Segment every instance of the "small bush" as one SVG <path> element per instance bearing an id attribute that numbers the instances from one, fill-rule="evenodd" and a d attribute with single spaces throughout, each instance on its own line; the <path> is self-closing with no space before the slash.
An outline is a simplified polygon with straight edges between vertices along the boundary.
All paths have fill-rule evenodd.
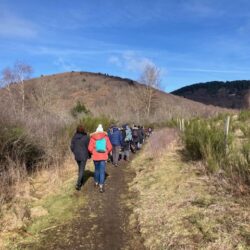
<path id="1" fill-rule="evenodd" d="M 205 162 L 209 172 L 216 172 L 221 169 L 228 176 L 233 178 L 238 177 L 245 182 L 250 183 L 250 144 L 249 137 L 242 137 L 241 134 L 236 134 L 239 130 L 243 131 L 244 135 L 247 135 L 247 129 L 248 127 L 247 122 L 243 123 L 239 121 L 246 121 L 245 113 L 239 120 L 232 120 L 231 121 L 229 134 L 226 141 L 224 129 L 225 117 L 220 116 L 216 118 L 206 120 L 202 119 L 196 119 L 189 121 L 183 134 L 183 139 L 187 154 L 194 160 L 201 160 Z"/>
<path id="2" fill-rule="evenodd" d="M 76 118 L 79 114 L 86 114 L 86 115 L 90 114 L 90 111 L 86 108 L 84 104 L 79 101 L 78 101 L 76 105 L 71 109 L 71 112 L 72 116 Z"/>
<path id="3" fill-rule="evenodd" d="M 225 137 L 224 133 L 223 128 L 217 126 L 205 120 L 192 120 L 185 130 L 183 139 L 187 150 L 192 159 L 197 160 L 205 160 L 208 164 L 209 170 L 213 172 L 213 171 L 218 170 L 222 162 L 225 157 Z M 228 142 L 230 145 L 230 140 Z"/>
<path id="4" fill-rule="evenodd" d="M 240 121 L 244 122 L 248 120 L 250 120 L 250 111 L 248 110 L 243 110 L 245 111 L 241 111 L 239 114 L 239 119 L 238 117 L 239 121 Z"/>
<path id="5" fill-rule="evenodd" d="M 0 161 L 4 166 L 7 159 L 11 159 L 14 162 L 20 162 L 26 166 L 27 170 L 30 170 L 41 160 L 45 153 L 39 145 L 34 139 L 29 137 L 25 132 L 23 128 L 19 127 L 11 127 L 9 128 L 5 128 L 2 132 L 0 136 Z"/>
<path id="6" fill-rule="evenodd" d="M 111 124 L 116 124 L 116 121 L 105 116 L 95 117 L 91 116 L 87 116 L 80 119 L 73 124 L 66 128 L 68 136 L 71 137 L 75 131 L 76 127 L 80 124 L 84 127 L 86 132 L 89 134 L 95 132 L 96 129 L 99 124 L 102 124 L 104 130 L 107 131 Z"/>

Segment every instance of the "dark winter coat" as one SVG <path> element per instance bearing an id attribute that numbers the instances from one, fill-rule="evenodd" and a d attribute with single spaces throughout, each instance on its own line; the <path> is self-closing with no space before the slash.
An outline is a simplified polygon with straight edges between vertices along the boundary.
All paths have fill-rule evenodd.
<path id="1" fill-rule="evenodd" d="M 138 139 L 140 144 L 144 143 L 143 142 L 144 136 L 143 130 L 144 129 L 140 128 L 138 130 Z"/>
<path id="2" fill-rule="evenodd" d="M 89 158 L 89 154 L 88 147 L 90 138 L 89 137 L 86 133 L 75 133 L 71 141 L 71 145 L 70 147 L 72 152 L 73 152 L 76 161 L 84 161 L 88 159 Z"/>
<path id="3" fill-rule="evenodd" d="M 136 143 L 140 142 L 139 141 L 139 137 L 138 128 L 133 128 L 132 131 L 133 142 Z"/>
<path id="4" fill-rule="evenodd" d="M 111 128 L 108 132 L 108 135 L 111 142 L 112 146 L 122 146 L 122 135 L 120 131 L 117 127 L 113 127 L 115 128 Z"/>

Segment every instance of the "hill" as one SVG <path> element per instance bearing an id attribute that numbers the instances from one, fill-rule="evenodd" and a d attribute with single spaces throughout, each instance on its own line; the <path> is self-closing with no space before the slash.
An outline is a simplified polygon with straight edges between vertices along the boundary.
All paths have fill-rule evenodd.
<path id="1" fill-rule="evenodd" d="M 41 108 L 46 109 L 62 117 L 68 117 L 72 108 L 80 101 L 94 115 L 98 115 L 102 114 L 123 122 L 145 122 L 145 114 L 143 111 L 143 106 L 142 95 L 145 91 L 145 86 L 132 80 L 107 75 L 99 73 L 79 72 L 70 72 L 41 77 L 28 80 L 25 83 L 25 92 L 26 98 L 25 103 L 26 109 L 34 109 Z M 153 103 L 149 122 L 155 122 L 164 121 L 174 117 L 207 116 L 212 115 L 223 110 L 217 107 L 209 106 L 157 90 L 156 89 L 153 98 Z M 1 93 L 6 95 L 5 90 Z"/>
<path id="2" fill-rule="evenodd" d="M 226 108 L 241 109 L 246 108 L 250 108 L 250 80 L 242 80 L 240 81 L 229 81 L 225 82 L 217 81 L 203 83 L 199 83 L 183 87 L 179 89 L 172 92 L 172 94 L 184 97 L 188 99 L 200 102 L 209 105 L 209 104 Z"/>

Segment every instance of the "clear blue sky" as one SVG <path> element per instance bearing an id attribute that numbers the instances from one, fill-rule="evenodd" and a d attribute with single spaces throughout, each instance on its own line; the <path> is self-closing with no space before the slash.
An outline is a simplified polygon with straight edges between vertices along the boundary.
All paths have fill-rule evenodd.
<path id="1" fill-rule="evenodd" d="M 81 71 L 101 72 L 134 79 L 138 79 L 142 68 L 147 63 L 153 63 L 161 69 L 161 76 L 163 88 L 168 92 L 188 84 L 213 80 L 223 80 L 250 79 L 250 1 L 246 0 L 130 0 L 7 0 L 0 0 L 0 69 L 13 65 L 15 61 L 20 60 L 32 65 L 34 69 L 34 76 L 74 70 Z"/>

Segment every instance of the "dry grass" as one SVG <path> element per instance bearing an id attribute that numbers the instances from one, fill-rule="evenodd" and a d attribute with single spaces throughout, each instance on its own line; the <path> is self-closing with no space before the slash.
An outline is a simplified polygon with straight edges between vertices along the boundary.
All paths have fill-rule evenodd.
<path id="1" fill-rule="evenodd" d="M 112 77 L 100 74 L 81 72 L 75 72 L 73 73 L 68 73 L 46 76 L 30 80 L 25 83 L 27 97 L 26 102 L 29 107 L 33 106 L 41 110 L 45 108 L 52 112 L 59 114 L 63 117 L 73 108 L 78 101 L 82 102 L 93 115 L 97 115 L 104 114 L 112 118 L 121 122 L 129 122 L 142 123 L 145 119 L 145 114 L 140 109 L 141 103 L 140 94 L 143 90 L 143 86 L 138 84 L 130 80 L 117 77 Z M 159 105 L 153 109 L 150 118 L 150 122 L 158 122 L 167 120 L 176 117 L 209 116 L 226 110 L 212 106 L 208 106 L 176 96 L 159 91 L 157 91 L 156 95 Z M 120 111 L 124 108 L 124 112 Z"/>
<path id="2" fill-rule="evenodd" d="M 10 202 L 5 202 L 1 207 L 1 215 L 0 219 L 1 223 L 0 230 L 0 238 L 5 240 L 0 243 L 0 249 L 4 249 L 4 243 L 6 248 L 13 249 L 17 243 L 26 238 L 34 240 L 39 232 L 50 225 L 51 217 L 55 221 L 62 223 L 65 219 L 70 218 L 71 214 L 74 210 L 73 203 L 69 198 L 74 189 L 77 170 L 75 163 L 72 158 L 68 158 L 63 165 L 58 165 L 52 166 L 48 169 L 38 170 L 34 175 L 12 185 L 12 191 L 15 195 Z M 62 214 L 62 202 L 65 209 L 63 209 L 64 214 Z M 34 211 L 38 211 L 38 215 L 34 215 Z"/>
<path id="3" fill-rule="evenodd" d="M 159 157 L 152 158 L 148 150 L 155 147 L 148 146 L 142 154 L 132 162 L 132 167 L 136 169 L 137 174 L 130 188 L 139 193 L 135 211 L 134 212 L 138 219 L 140 232 L 145 240 L 146 247 L 150 249 L 225 249 L 249 249 L 250 245 L 250 215 L 249 208 L 250 196 L 234 196 L 224 187 L 223 183 L 212 177 L 206 176 L 203 167 L 184 163 L 177 151 L 180 149 L 175 142 L 163 150 Z M 156 132 L 150 140 L 151 144 L 155 139 L 157 144 L 161 144 L 160 140 L 166 141 L 161 131 L 161 136 Z M 169 131 L 165 131 L 165 137 L 172 133 Z"/>

